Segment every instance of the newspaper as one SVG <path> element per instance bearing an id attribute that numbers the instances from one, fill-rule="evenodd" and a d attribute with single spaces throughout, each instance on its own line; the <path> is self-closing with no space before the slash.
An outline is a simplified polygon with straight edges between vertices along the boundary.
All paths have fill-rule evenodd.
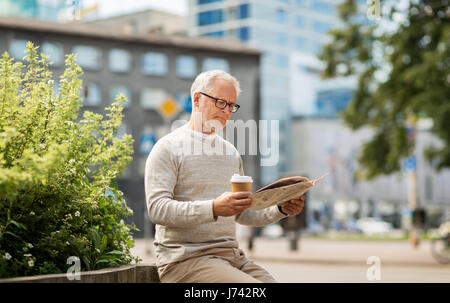
<path id="1" fill-rule="evenodd" d="M 275 205 L 283 205 L 292 199 L 297 199 L 300 197 L 316 184 L 328 175 L 328 172 L 321 177 L 311 181 L 308 178 L 299 176 L 283 178 L 276 181 L 258 190 L 250 196 L 253 200 L 252 206 L 248 209 L 255 210 L 260 210 Z"/>

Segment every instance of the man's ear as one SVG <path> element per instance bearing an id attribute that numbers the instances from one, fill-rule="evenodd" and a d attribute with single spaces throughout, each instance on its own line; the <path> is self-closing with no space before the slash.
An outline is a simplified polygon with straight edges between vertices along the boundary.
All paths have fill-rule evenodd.
<path id="1" fill-rule="evenodd" d="M 193 96 L 195 98 L 192 101 L 192 102 L 194 106 L 194 107 L 198 107 L 199 106 L 199 102 L 200 94 L 197 92 L 195 92 Z"/>

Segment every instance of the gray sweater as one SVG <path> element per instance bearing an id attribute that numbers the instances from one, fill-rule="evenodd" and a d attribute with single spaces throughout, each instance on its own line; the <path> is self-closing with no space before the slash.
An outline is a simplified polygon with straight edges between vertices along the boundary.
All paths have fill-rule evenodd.
<path id="1" fill-rule="evenodd" d="M 231 191 L 230 177 L 236 173 L 244 175 L 242 160 L 236 148 L 230 143 L 217 134 L 208 135 L 189 129 L 186 124 L 166 135 L 156 142 L 150 153 L 146 162 L 145 173 L 145 191 L 148 214 L 150 219 L 156 226 L 155 240 L 157 267 L 185 259 L 202 253 L 205 249 L 214 248 L 238 248 L 238 243 L 235 237 L 235 223 L 251 226 L 263 226 L 276 222 L 285 217 L 275 206 L 259 211 L 247 210 L 236 216 L 213 218 L 213 200 L 224 192 Z"/>

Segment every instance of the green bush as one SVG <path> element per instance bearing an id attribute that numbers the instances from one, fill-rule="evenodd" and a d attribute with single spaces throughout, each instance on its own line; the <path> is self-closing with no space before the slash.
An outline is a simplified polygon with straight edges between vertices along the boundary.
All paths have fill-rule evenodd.
<path id="1" fill-rule="evenodd" d="M 5 52 L 0 59 L 0 278 L 66 272 L 70 265 L 66 260 L 71 256 L 79 257 L 82 271 L 121 265 L 140 261 L 131 255 L 130 250 L 134 245 L 132 230 L 137 229 L 134 224 L 128 225 L 122 220 L 132 214 L 116 184 L 115 179 L 131 160 L 133 139 L 131 135 L 117 136 L 116 132 L 122 121 L 122 103 L 127 102 L 121 94 L 112 105 L 106 108 L 106 120 L 102 115 L 84 111 L 82 117 L 78 117 L 82 105 L 80 95 L 82 70 L 75 62 L 76 56 L 66 55 L 64 74 L 60 78 L 58 91 L 54 92 L 54 84 L 49 67 L 48 57 L 37 52 L 38 47 L 29 42 L 23 62 L 16 62 Z"/>

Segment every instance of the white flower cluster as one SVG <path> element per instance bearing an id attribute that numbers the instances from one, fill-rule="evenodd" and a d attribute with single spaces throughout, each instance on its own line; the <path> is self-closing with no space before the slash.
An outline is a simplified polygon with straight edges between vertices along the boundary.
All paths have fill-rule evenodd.
<path id="1" fill-rule="evenodd" d="M 10 260 L 12 257 L 7 251 L 3 256 L 6 260 Z"/>

